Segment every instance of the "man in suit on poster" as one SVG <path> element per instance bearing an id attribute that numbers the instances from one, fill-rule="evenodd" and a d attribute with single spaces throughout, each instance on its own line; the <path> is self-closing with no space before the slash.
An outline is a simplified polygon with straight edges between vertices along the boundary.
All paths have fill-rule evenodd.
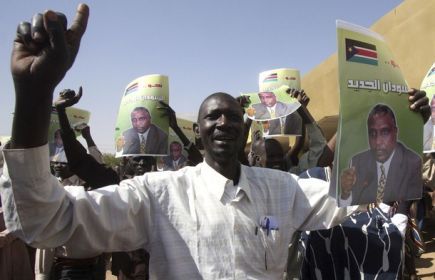
<path id="1" fill-rule="evenodd" d="M 144 107 L 135 107 L 131 113 L 131 121 L 133 127 L 123 132 L 124 143 L 123 150 L 123 154 L 167 154 L 168 137 L 166 133 L 155 125 L 151 123 L 151 116 L 149 111 Z"/>
<path id="2" fill-rule="evenodd" d="M 175 171 L 182 168 L 187 165 L 187 160 L 185 156 L 182 153 L 183 148 L 181 144 L 177 141 L 173 141 L 170 145 L 170 155 L 163 158 L 164 166 L 164 170 L 170 170 Z"/>
<path id="3" fill-rule="evenodd" d="M 301 126 L 302 120 L 300 116 L 296 113 L 291 114 L 291 107 L 284 103 L 276 100 L 276 95 L 272 92 L 259 92 L 259 96 L 261 103 L 251 105 L 255 109 L 254 118 L 257 120 L 269 120 L 269 126 L 268 135 L 293 134 L 301 134 Z"/>
<path id="4" fill-rule="evenodd" d="M 255 119 L 260 120 L 265 120 L 278 118 L 287 115 L 291 113 L 291 108 L 284 103 L 277 101 L 276 96 L 273 92 L 259 92 L 259 96 L 261 103 L 251 105 L 255 110 Z"/>
<path id="5" fill-rule="evenodd" d="M 414 152 L 410 150 L 403 144 L 397 141 L 398 130 L 394 113 L 391 108 L 383 104 L 377 104 L 369 113 L 367 122 L 369 143 L 370 149 L 362 152 L 352 157 L 351 161 L 350 168 L 344 170 L 341 175 L 341 182 L 342 190 L 341 199 L 347 200 L 351 198 L 352 205 L 376 202 L 389 202 L 406 200 L 420 198 L 422 191 L 421 168 L 421 158 Z"/>

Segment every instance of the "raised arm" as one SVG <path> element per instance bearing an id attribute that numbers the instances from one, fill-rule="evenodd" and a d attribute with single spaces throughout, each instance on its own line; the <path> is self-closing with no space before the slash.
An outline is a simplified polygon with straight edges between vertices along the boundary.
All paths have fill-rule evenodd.
<path id="1" fill-rule="evenodd" d="M 131 250 L 141 247 L 146 247 L 152 228 L 150 212 L 149 193 L 143 177 L 137 177 L 127 182 L 123 182 L 119 187 L 112 186 L 100 191 L 86 192 L 82 187 L 61 187 L 57 179 L 51 175 L 48 160 L 47 135 L 54 89 L 72 65 L 78 51 L 80 40 L 85 30 L 89 12 L 87 6 L 82 4 L 78 8 L 74 22 L 70 29 L 65 29 L 66 21 L 64 17 L 51 11 L 35 16 L 32 23 L 20 23 L 12 54 L 11 66 L 16 92 L 16 105 L 14 117 L 12 145 L 4 149 L 5 167 L 0 182 L 0 190 L 5 213 L 5 222 L 10 232 L 35 247 L 50 248 L 65 245 L 70 257 L 90 257 L 104 251 Z"/>
<path id="2" fill-rule="evenodd" d="M 307 94 L 303 90 L 299 91 L 295 90 L 290 90 L 289 94 L 298 99 L 301 104 L 297 111 L 301 117 L 304 125 L 303 128 L 303 135 L 307 135 L 309 144 L 308 151 L 303 154 L 300 158 L 297 166 L 291 168 L 290 171 L 296 174 L 298 174 L 310 168 L 314 167 L 319 166 L 319 162 L 321 157 L 325 153 L 326 141 L 320 129 L 315 122 L 313 117 L 309 111 L 307 107 L 310 100 Z M 294 156 L 296 152 L 292 151 L 292 155 Z"/>
<path id="3" fill-rule="evenodd" d="M 72 90 L 67 89 L 62 91 L 54 103 L 58 114 L 65 153 L 68 160 L 69 169 L 83 180 L 87 182 L 89 186 L 93 189 L 113 184 L 119 184 L 119 177 L 113 169 L 102 164 L 101 153 L 99 158 L 94 155 L 90 155 L 77 139 L 74 131 L 70 126 L 66 112 L 66 108 L 72 106 L 78 102 L 82 95 L 82 89 L 81 86 L 77 94 Z M 89 149 L 96 146 L 91 136 L 89 126 L 87 126 L 81 130 L 83 138 L 85 138 Z"/>
<path id="4" fill-rule="evenodd" d="M 242 164 L 247 165 L 249 165 L 249 161 L 246 155 L 245 150 L 246 144 L 249 136 L 249 132 L 252 124 L 252 120 L 249 118 L 245 117 L 244 126 L 243 145 L 241 145 L 241 148 L 239 152 L 239 160 Z M 243 111 L 244 112 L 245 112 L 245 108 L 247 108 L 250 102 L 249 97 L 247 96 L 240 96 L 235 99 L 239 102 L 239 103 Z"/>
<path id="5" fill-rule="evenodd" d="M 64 15 L 49 10 L 42 14 L 38 14 L 33 17 L 32 23 L 26 22 L 20 23 L 17 29 L 17 35 L 14 42 L 11 60 L 11 70 L 15 88 L 16 100 L 12 131 L 11 148 L 27 148 L 40 146 L 47 143 L 48 131 L 53 93 L 54 89 L 72 66 L 78 52 L 81 39 L 86 29 L 90 9 L 84 4 L 80 4 L 78 8 L 73 23 L 69 29 L 66 28 L 66 19 Z"/>

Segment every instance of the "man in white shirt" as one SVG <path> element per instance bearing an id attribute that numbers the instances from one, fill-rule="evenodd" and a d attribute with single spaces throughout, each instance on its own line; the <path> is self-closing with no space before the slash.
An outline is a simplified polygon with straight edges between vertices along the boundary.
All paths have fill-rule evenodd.
<path id="1" fill-rule="evenodd" d="M 340 222 L 348 213 L 346 208 L 338 209 L 335 200 L 328 196 L 328 183 L 314 179 L 301 179 L 280 171 L 243 166 L 236 160 L 243 141 L 243 113 L 236 100 L 226 93 L 215 93 L 204 100 L 199 109 L 198 128 L 205 149 L 205 159 L 203 163 L 174 172 L 153 172 L 124 181 L 118 186 L 110 186 L 89 192 L 79 187 L 60 188 L 57 180 L 49 174 L 47 134 L 53 90 L 71 66 L 77 53 L 80 40 L 86 28 L 89 11 L 87 5 L 81 4 L 70 29 L 63 28 L 61 16 L 49 10 L 29 23 L 20 23 L 12 55 L 12 73 L 15 81 L 16 103 L 11 144 L 4 152 L 6 167 L 0 181 L 7 228 L 36 247 L 54 247 L 64 245 L 66 256 L 81 258 L 105 251 L 129 251 L 144 247 L 150 254 L 150 278 L 167 279 L 279 279 L 284 271 L 287 258 L 287 246 L 295 230 L 306 230 L 330 227 Z M 29 117 L 36 114 L 40 117 L 32 118 L 29 126 Z"/>

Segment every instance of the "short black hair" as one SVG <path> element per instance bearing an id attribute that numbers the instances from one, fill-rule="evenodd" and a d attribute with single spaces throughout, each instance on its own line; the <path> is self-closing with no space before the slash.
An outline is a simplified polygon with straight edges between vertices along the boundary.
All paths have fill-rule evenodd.
<path id="1" fill-rule="evenodd" d="M 374 116 L 375 115 L 379 114 L 380 115 L 389 115 L 392 119 L 395 127 L 397 126 L 396 124 L 396 120 L 395 115 L 392 109 L 388 106 L 384 104 L 378 104 L 372 108 L 368 115 L 367 124 L 369 125 Z"/>
<path id="2" fill-rule="evenodd" d="M 200 119 L 200 115 L 203 108 L 206 102 L 210 99 L 216 97 L 222 98 L 222 97 L 230 100 L 233 101 L 238 104 L 237 100 L 232 96 L 230 94 L 222 92 L 217 92 L 210 95 L 204 99 L 199 108 L 197 122 L 199 126 Z M 243 111 L 240 105 L 239 106 L 240 110 L 243 114 Z"/>

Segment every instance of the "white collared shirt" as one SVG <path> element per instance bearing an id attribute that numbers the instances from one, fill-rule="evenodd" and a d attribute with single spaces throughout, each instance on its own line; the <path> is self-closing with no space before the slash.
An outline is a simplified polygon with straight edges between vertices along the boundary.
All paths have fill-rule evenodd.
<path id="1" fill-rule="evenodd" d="M 80 258 L 93 256 L 100 252 L 127 251 L 144 248 L 150 253 L 150 278 L 165 279 L 280 279 L 286 267 L 288 247 L 295 230 L 315 230 L 336 225 L 349 213 L 346 208 L 337 209 L 335 199 L 328 197 L 329 186 L 327 182 L 316 179 L 300 179 L 287 173 L 269 169 L 242 166 L 238 185 L 234 186 L 232 181 L 222 176 L 204 162 L 194 167 L 187 167 L 175 172 L 153 172 L 124 181 L 118 186 L 114 185 L 88 192 L 80 187 L 70 187 L 60 188 L 57 180 L 50 175 L 47 158 L 48 146 L 22 150 L 8 150 L 4 151 L 6 166 L 0 182 L 8 227 L 18 236 L 39 247 L 55 247 L 65 244 L 67 256 Z M 260 227 L 260 221 L 266 217 L 272 217 L 278 228 L 267 230 Z"/>

